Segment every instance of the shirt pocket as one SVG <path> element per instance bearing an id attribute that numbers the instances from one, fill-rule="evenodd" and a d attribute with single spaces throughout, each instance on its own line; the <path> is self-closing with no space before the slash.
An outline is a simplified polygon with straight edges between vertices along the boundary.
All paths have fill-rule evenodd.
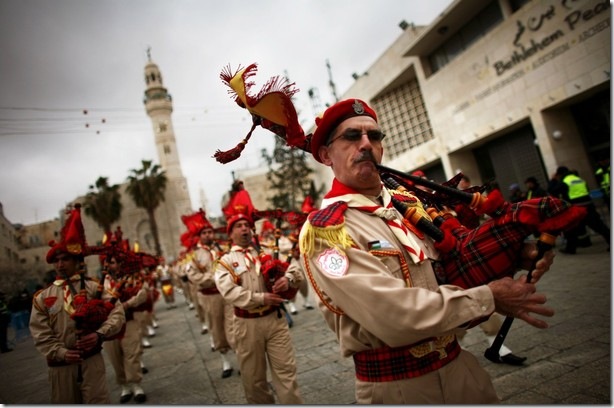
<path id="1" fill-rule="evenodd" d="M 370 249 L 368 252 L 379 259 L 386 267 L 388 271 L 393 277 L 404 280 L 408 286 L 412 286 L 409 272 L 409 268 L 401 250 L 394 248 L 388 248 L 384 249 Z"/>

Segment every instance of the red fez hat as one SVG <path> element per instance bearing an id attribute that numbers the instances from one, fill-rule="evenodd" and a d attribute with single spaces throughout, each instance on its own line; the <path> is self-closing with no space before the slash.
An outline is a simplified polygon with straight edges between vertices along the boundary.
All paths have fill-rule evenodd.
<path id="1" fill-rule="evenodd" d="M 227 233 L 229 236 L 235 223 L 241 220 L 247 220 L 250 226 L 253 227 L 254 225 L 252 219 L 247 215 L 243 213 L 237 213 L 229 218 L 227 222 Z"/>
<path id="2" fill-rule="evenodd" d="M 318 162 L 322 162 L 319 156 L 319 147 L 325 145 L 330 135 L 344 120 L 358 116 L 368 116 L 372 118 L 377 122 L 377 116 L 374 110 L 369 107 L 364 101 L 357 99 L 346 99 L 335 104 L 330 107 L 319 117 L 315 118 L 316 128 L 311 139 L 311 151 L 313 156 Z"/>
<path id="3" fill-rule="evenodd" d="M 187 230 L 180 237 L 180 241 L 182 245 L 183 246 L 188 250 L 192 249 L 198 242 L 199 238 L 199 237 L 194 235 L 191 231 Z"/>
<path id="4" fill-rule="evenodd" d="M 205 228 L 209 228 L 213 229 L 211 224 L 206 217 L 204 210 L 200 207 L 199 211 L 190 215 L 182 215 L 181 217 L 182 221 L 188 229 L 192 234 L 197 235 Z"/>
<path id="5" fill-rule="evenodd" d="M 51 264 L 55 262 L 57 254 L 61 252 L 65 252 L 75 256 L 87 256 L 87 247 L 84 230 L 81 218 L 81 204 L 75 204 L 73 209 L 68 211 L 68 216 L 60 234 L 60 242 L 50 241 L 49 244 L 51 247 L 46 256 L 47 263 Z"/>
<path id="6" fill-rule="evenodd" d="M 275 231 L 275 227 L 271 221 L 267 219 L 265 219 L 262 225 L 261 232 L 261 233 L 268 232 L 268 231 L 273 232 Z"/>

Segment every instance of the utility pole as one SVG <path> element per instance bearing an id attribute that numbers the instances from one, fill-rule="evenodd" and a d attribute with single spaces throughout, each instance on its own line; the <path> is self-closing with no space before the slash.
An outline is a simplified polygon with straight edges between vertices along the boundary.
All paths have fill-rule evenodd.
<path id="1" fill-rule="evenodd" d="M 331 88 L 332 94 L 334 98 L 335 103 L 339 101 L 338 97 L 336 93 L 336 89 L 335 84 L 332 78 L 332 76 L 331 67 L 328 59 L 327 58 L 326 62 L 329 78 L 329 84 Z"/>
<path id="2" fill-rule="evenodd" d="M 322 111 L 322 107 L 321 103 L 318 89 L 314 87 L 313 87 L 308 90 L 308 94 L 312 104 L 312 107 L 314 115 L 315 116 L 319 115 Z"/>

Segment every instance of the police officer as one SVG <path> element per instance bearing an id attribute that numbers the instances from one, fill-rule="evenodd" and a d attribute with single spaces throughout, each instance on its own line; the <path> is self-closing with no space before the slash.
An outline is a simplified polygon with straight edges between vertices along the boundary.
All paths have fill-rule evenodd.
<path id="1" fill-rule="evenodd" d="M 560 251 L 566 254 L 575 254 L 578 244 L 578 236 L 583 227 L 587 226 L 602 236 L 607 242 L 609 251 L 610 239 L 610 231 L 601 218 L 590 196 L 587 184 L 584 180 L 564 166 L 559 166 L 555 174 L 555 178 L 561 182 L 559 185 L 562 198 L 576 205 L 582 206 L 587 209 L 587 214 L 583 221 L 583 223 L 566 234 L 567 242 L 566 247 Z"/>
<path id="2" fill-rule="evenodd" d="M 604 200 L 609 210 L 610 208 L 610 160 L 608 156 L 599 160 L 597 170 L 595 171 L 595 175 L 600 185 L 602 191 L 604 195 Z"/>

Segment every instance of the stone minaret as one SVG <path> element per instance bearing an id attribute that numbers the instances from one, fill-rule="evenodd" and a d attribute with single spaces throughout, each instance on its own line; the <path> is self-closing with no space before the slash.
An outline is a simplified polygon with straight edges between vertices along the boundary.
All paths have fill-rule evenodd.
<path id="1" fill-rule="evenodd" d="M 169 248 L 178 248 L 179 239 L 183 225 L 181 221 L 181 216 L 192 212 L 190 196 L 186 180 L 182 172 L 173 127 L 171 116 L 173 109 L 172 98 L 163 85 L 162 77 L 159 68 L 151 59 L 150 48 L 147 52 L 148 62 L 145 68 L 145 78 L 146 88 L 144 98 L 144 102 L 147 114 L 151 118 L 154 132 L 159 162 L 168 179 L 166 193 L 165 209 L 161 208 L 161 217 L 156 217 L 159 224 L 168 223 L 168 232 L 174 241 L 162 246 Z M 159 219 L 165 217 L 169 220 Z"/>

